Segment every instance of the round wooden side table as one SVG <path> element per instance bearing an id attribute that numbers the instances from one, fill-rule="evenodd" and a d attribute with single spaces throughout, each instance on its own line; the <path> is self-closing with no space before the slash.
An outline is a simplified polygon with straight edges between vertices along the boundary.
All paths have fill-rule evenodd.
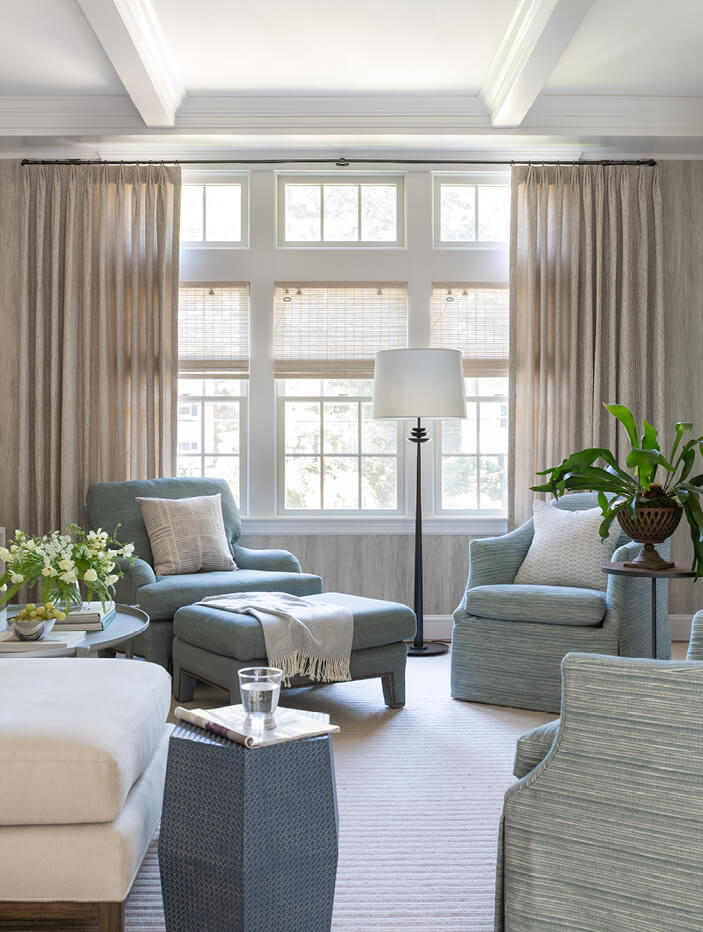
<path id="1" fill-rule="evenodd" d="M 651 579 L 651 655 L 653 659 L 657 659 L 657 630 L 656 585 L 658 579 L 691 578 L 695 576 L 694 572 L 687 568 L 675 565 L 661 570 L 651 570 L 634 567 L 622 562 L 612 562 L 601 565 L 603 573 L 609 574 Z"/>

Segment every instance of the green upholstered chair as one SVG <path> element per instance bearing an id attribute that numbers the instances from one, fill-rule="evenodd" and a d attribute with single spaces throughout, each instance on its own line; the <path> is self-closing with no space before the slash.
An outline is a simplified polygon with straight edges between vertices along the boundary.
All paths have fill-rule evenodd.
<path id="1" fill-rule="evenodd" d="M 506 792 L 499 839 L 495 932 L 541 932 L 546 929 L 621 932 L 692 931 L 702 929 L 703 893 L 703 613 L 697 613 L 687 660 L 679 662 L 573 654 L 563 658 L 562 718 L 533 730 L 519 739 L 514 771 L 519 780 Z"/>
<path id="2" fill-rule="evenodd" d="M 253 550 L 240 546 L 241 523 L 238 509 L 226 480 L 200 477 L 179 477 L 119 482 L 102 482 L 91 485 L 88 491 L 85 512 L 86 527 L 113 532 L 118 525 L 117 536 L 121 541 L 134 541 L 137 558 L 134 567 L 124 566 L 125 575 L 117 585 L 117 601 L 128 604 L 136 604 L 149 614 L 151 623 L 146 632 L 134 640 L 135 653 L 168 668 L 171 662 L 172 628 L 173 616 L 179 608 L 195 603 L 205 596 L 242 591 L 281 591 L 300 596 L 322 592 L 322 582 L 319 576 L 302 573 L 298 560 L 286 550 Z M 176 499 L 221 493 L 225 531 L 238 570 L 223 572 L 202 572 L 184 575 L 158 576 L 154 573 L 152 552 L 137 497 L 151 497 Z"/>
<path id="3" fill-rule="evenodd" d="M 561 659 L 570 651 L 641 657 L 651 656 L 651 589 L 649 580 L 610 575 L 604 590 L 548 585 L 515 585 L 513 581 L 533 538 L 533 518 L 517 529 L 498 538 L 471 540 L 469 575 L 465 594 L 454 614 L 451 668 L 451 693 L 454 698 L 559 713 L 561 693 Z M 666 580 L 661 580 L 657 588 L 657 658 L 668 659 L 671 655 Z M 591 493 L 570 494 L 552 503 L 554 507 L 573 511 L 597 507 L 597 496 Z M 628 539 L 615 523 L 610 534 L 619 534 L 612 561 L 633 560 L 642 547 Z M 657 547 L 663 556 L 668 555 L 668 542 Z"/>

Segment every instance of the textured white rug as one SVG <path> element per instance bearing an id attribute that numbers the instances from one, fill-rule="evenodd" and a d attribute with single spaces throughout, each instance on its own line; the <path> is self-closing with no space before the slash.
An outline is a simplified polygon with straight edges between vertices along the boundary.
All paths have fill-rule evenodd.
<path id="1" fill-rule="evenodd" d="M 333 739 L 340 818 L 340 853 L 333 930 L 339 932 L 488 932 L 492 929 L 496 838 L 504 790 L 513 781 L 511 770 L 516 737 L 552 717 L 543 714 L 454 701 L 449 696 L 449 657 L 409 658 L 407 706 L 402 710 L 390 711 L 383 705 L 380 682 L 376 680 L 284 693 L 283 704 L 328 712 L 343 730 Z M 127 903 L 125 932 L 164 932 L 156 849 L 153 843 Z M 93 930 L 91 923 L 12 925 L 12 931 Z M 196 704 L 213 706 L 227 702 L 224 695 L 211 690 L 199 694 Z M 0 929 L 9 932 L 9 925 L 0 923 Z"/>

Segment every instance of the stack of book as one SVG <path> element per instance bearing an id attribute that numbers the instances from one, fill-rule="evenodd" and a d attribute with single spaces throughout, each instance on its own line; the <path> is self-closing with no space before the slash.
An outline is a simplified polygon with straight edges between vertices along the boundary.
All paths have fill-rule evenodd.
<path id="1" fill-rule="evenodd" d="M 56 620 L 54 627 L 54 632 L 81 631 L 90 633 L 105 630 L 114 618 L 116 611 L 114 603 L 106 603 L 104 610 L 100 600 L 91 602 L 84 602 L 81 608 L 77 608 L 68 613 L 63 621 Z"/>
<path id="2" fill-rule="evenodd" d="M 0 653 L 18 653 L 30 651 L 34 652 L 64 649 L 74 647 L 84 639 L 85 631 L 68 631 L 64 633 L 57 633 L 54 628 L 50 633 L 39 640 L 19 640 L 11 629 L 0 631 Z"/>

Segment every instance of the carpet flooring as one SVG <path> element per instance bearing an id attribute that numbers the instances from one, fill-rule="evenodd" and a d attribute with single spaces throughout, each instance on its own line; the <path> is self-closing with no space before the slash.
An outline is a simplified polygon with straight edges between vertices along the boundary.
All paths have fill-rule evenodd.
<path id="1" fill-rule="evenodd" d="M 333 740 L 340 816 L 340 849 L 333 932 L 488 932 L 492 929 L 496 840 L 503 793 L 512 780 L 511 770 L 516 738 L 525 731 L 553 717 L 544 714 L 455 701 L 449 697 L 449 656 L 408 659 L 407 706 L 401 710 L 388 710 L 383 704 L 380 681 L 374 680 L 283 693 L 282 704 L 327 712 L 342 730 Z M 152 843 L 126 905 L 125 932 L 164 932 L 156 846 Z M 0 924 L 1 932 L 59 932 L 94 932 L 91 922 L 77 923 Z M 197 694 L 195 705 L 226 705 L 226 695 L 210 688 Z"/>

